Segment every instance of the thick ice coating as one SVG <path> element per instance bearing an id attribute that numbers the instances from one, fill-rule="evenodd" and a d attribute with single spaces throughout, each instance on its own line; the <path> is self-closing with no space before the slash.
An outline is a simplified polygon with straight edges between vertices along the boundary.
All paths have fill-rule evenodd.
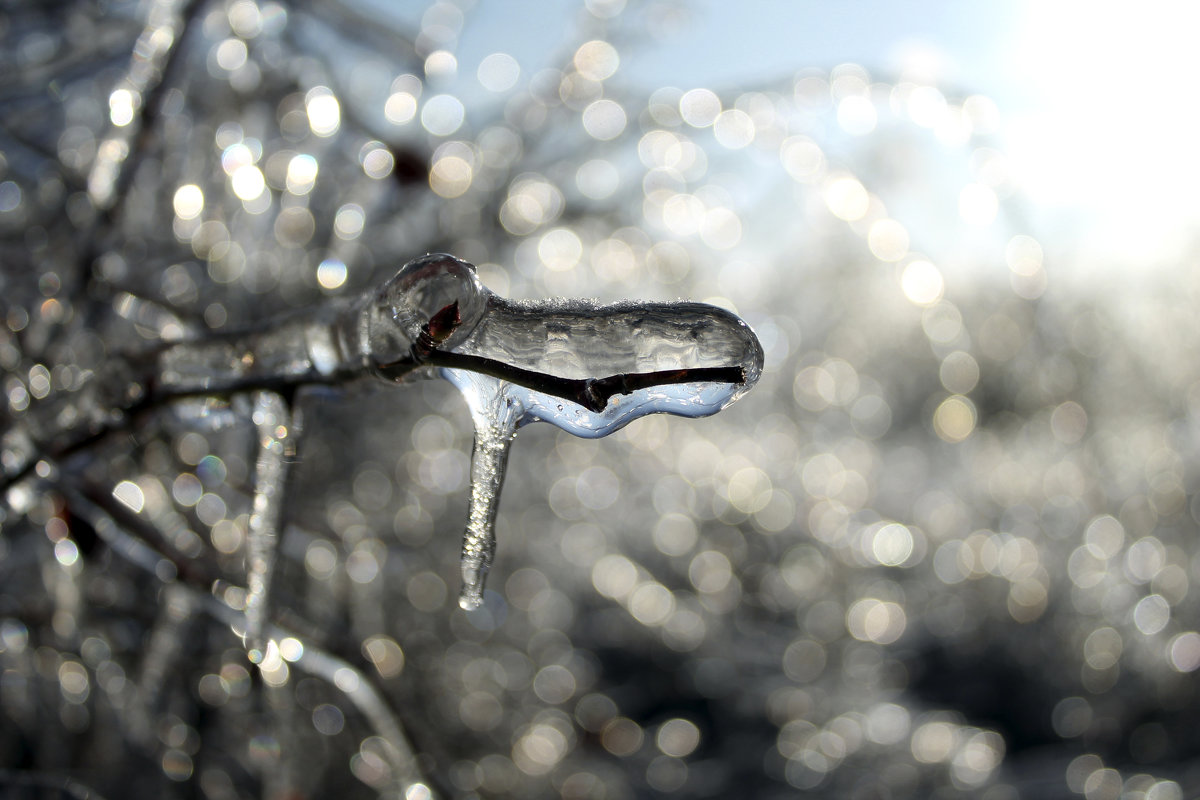
<path id="1" fill-rule="evenodd" d="M 462 343 L 480 321 L 484 313 L 487 299 L 493 295 L 478 281 L 474 265 L 446 254 L 431 254 L 411 260 L 381 289 L 381 299 L 391 311 L 393 319 L 412 343 L 429 334 L 432 325 L 437 347 L 444 350 L 453 350 Z M 438 332 L 439 321 L 445 327 Z"/>
<path id="2" fill-rule="evenodd" d="M 482 603 L 483 582 L 495 549 L 493 527 L 510 446 L 518 427 L 541 419 L 579 437 L 601 438 L 650 413 L 698 417 L 714 414 L 747 392 L 760 378 L 764 355 L 755 334 L 737 315 L 713 306 L 691 302 L 661 303 L 623 302 L 607 305 L 584 301 L 513 302 L 493 294 L 478 280 L 474 266 L 447 254 L 429 254 L 408 262 L 391 280 L 358 298 L 279 321 L 268 328 L 176 343 L 157 353 L 154 377 L 145 383 L 164 396 L 338 380 L 370 371 L 388 380 L 401 380 L 416 370 L 434 368 L 461 391 L 470 407 L 475 427 L 470 514 L 464 541 L 462 606 L 470 608 Z"/>
<path id="3" fill-rule="evenodd" d="M 662 412 L 691 417 L 711 416 L 749 390 L 761 375 L 763 354 L 757 339 L 744 321 L 723 309 L 699 303 L 624 303 L 601 305 L 578 301 L 535 304 L 514 303 L 492 295 L 484 318 L 459 349 L 462 353 L 491 359 L 550 379 L 536 385 L 511 385 L 504 390 L 512 403 L 523 410 L 518 425 L 537 420 L 547 421 L 579 437 L 604 437 L 645 414 Z M 465 392 L 478 391 L 477 384 L 490 376 L 452 370 L 445 375 Z M 553 378 L 584 383 L 575 395 L 563 393 Z M 608 397 L 596 396 L 598 391 L 616 388 Z"/>
<path id="4" fill-rule="evenodd" d="M 660 412 L 692 417 L 713 415 L 749 390 L 762 374 L 763 354 L 756 336 L 740 318 L 723 309 L 699 303 L 642 303 L 630 301 L 607 305 L 581 301 L 512 302 L 491 293 L 477 281 L 473 266 L 447 255 L 430 255 L 408 264 L 388 286 L 388 302 L 412 347 L 414 360 L 441 368 L 440 373 L 462 392 L 471 410 L 475 428 L 470 509 L 462 556 L 463 588 L 459 604 L 469 609 L 482 604 L 484 582 L 495 552 L 494 523 L 510 445 L 519 426 L 541 419 L 580 437 L 600 438 L 647 414 Z"/>

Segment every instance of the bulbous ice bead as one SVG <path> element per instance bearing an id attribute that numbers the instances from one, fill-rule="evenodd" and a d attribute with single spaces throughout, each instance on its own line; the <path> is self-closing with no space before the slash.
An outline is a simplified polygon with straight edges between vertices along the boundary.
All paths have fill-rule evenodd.
<path id="1" fill-rule="evenodd" d="M 409 261 L 384 288 L 385 298 L 395 321 L 411 341 L 416 342 L 424 336 L 432 335 L 439 349 L 451 350 L 467 338 L 483 316 L 489 292 L 478 279 L 473 265 L 449 255 L 440 253 L 426 255 Z"/>

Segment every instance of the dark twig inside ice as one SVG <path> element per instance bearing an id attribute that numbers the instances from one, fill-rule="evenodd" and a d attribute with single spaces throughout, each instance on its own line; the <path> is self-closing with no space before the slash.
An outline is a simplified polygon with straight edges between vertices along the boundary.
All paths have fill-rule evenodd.
<path id="1" fill-rule="evenodd" d="M 232 397 L 254 390 L 253 418 L 258 436 L 254 506 L 249 522 L 247 554 L 246 647 L 252 662 L 265 658 L 265 631 L 285 474 L 283 440 L 293 438 L 286 406 L 299 388 L 315 384 L 342 384 L 369 374 L 398 383 L 418 370 L 431 368 L 458 388 L 470 405 L 476 431 L 469 519 L 464 538 L 462 606 L 473 609 L 482 603 L 484 582 L 495 552 L 494 524 L 510 446 L 518 428 L 536 420 L 546 421 L 577 436 L 601 438 L 646 414 L 667 413 L 693 417 L 713 415 L 750 389 L 762 372 L 762 347 L 743 321 L 725 310 L 698 303 L 624 303 L 609 305 L 560 300 L 518 304 L 492 294 L 479 280 L 473 265 L 446 254 L 430 254 L 412 260 L 390 280 L 353 300 L 334 302 L 282 317 L 262 326 L 167 343 L 152 351 L 116 361 L 91 384 L 90 414 L 63 428 L 52 405 L 34 421 L 24 459 L 7 466 L 9 483 L 26 478 L 39 458 L 59 461 L 115 431 L 129 428 L 134 419 L 158 406 L 189 397 Z"/>
<path id="2" fill-rule="evenodd" d="M 592 412 L 601 412 L 606 408 L 612 397 L 656 386 L 704 382 L 741 384 L 745 382 L 745 373 L 741 367 L 705 367 L 655 371 L 644 373 L 623 373 L 599 378 L 571 379 L 525 369 L 487 358 L 445 351 L 434 350 L 421 358 L 425 365 L 465 370 L 497 378 L 533 390 L 574 402 Z M 379 372 L 386 376 L 390 373 L 406 373 L 412 369 L 412 362 L 406 361 L 379 366 Z"/>
<path id="3" fill-rule="evenodd" d="M 744 384 L 746 380 L 745 370 L 740 366 L 683 368 L 636 373 L 620 373 L 598 378 L 572 379 L 527 369 L 493 359 L 439 349 L 439 345 L 450 337 L 461 321 L 457 301 L 439 310 L 421 330 L 411 350 L 411 358 L 377 366 L 377 371 L 384 377 L 400 378 L 419 365 L 465 370 L 497 378 L 539 392 L 571 401 L 593 412 L 603 412 L 613 396 L 627 394 L 656 386 L 706 382 Z"/>

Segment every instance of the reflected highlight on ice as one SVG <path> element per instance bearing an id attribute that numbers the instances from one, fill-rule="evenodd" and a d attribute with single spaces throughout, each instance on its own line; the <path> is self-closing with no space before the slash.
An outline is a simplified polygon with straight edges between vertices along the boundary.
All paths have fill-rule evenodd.
<path id="1" fill-rule="evenodd" d="M 64 454 L 145 402 L 259 389 L 279 398 L 296 386 L 319 383 L 338 384 L 370 373 L 390 382 L 432 372 L 452 382 L 466 398 L 475 427 L 470 510 L 463 551 L 463 608 L 475 608 L 482 602 L 483 583 L 495 550 L 494 521 L 509 450 L 518 427 L 542 420 L 582 438 L 601 438 L 650 413 L 666 413 L 693 418 L 713 415 L 747 392 L 760 378 L 764 354 L 757 337 L 738 316 L 717 307 L 693 302 L 651 303 L 628 301 L 608 305 L 576 300 L 516 302 L 495 295 L 480 282 L 473 265 L 446 254 L 430 254 L 410 261 L 389 281 L 355 299 L 335 301 L 273 321 L 262 327 L 174 341 L 126 364 L 117 362 L 97 381 L 95 414 L 61 430 L 51 407 L 39 436 L 51 453 Z M 276 524 L 256 508 L 263 534 L 249 537 L 265 547 L 252 574 L 249 649 L 261 652 L 258 634 L 263 630 Z M 322 283 L 337 284 L 345 279 L 345 266 L 327 259 L 317 270 Z M 281 471 L 260 465 L 262 499 L 275 492 Z M 33 452 L 5 467 L 5 477 L 15 481 L 31 468 Z"/>
<path id="2" fill-rule="evenodd" d="M 449 256 L 432 255 L 410 262 L 394 280 L 395 317 L 412 341 L 411 358 L 399 364 L 440 366 L 440 374 L 464 393 L 476 428 L 472 467 L 471 503 L 462 557 L 463 589 L 459 604 L 469 609 L 482 604 L 484 581 L 495 552 L 494 523 L 509 450 L 518 427 L 541 419 L 579 437 L 598 438 L 613 433 L 639 417 L 658 412 L 698 418 L 715 414 L 749 390 L 760 377 L 764 356 L 756 336 L 740 318 L 724 310 L 699 303 L 622 303 L 605 306 L 583 301 L 512 302 L 491 293 L 478 280 L 472 266 Z M 382 375 L 399 377 L 395 364 L 381 365 Z"/>

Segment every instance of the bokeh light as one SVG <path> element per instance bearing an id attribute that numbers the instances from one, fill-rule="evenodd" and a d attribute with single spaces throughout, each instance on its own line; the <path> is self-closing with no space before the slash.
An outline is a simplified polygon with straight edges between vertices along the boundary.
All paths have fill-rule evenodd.
<path id="1" fill-rule="evenodd" d="M 1195 251 L 1187 108 L 1189 16 L 1152 4 L 1111 22 L 1076 4 L 1007 12 L 1044 23 L 1014 34 L 985 7 L 928 15 L 874 4 L 870 20 L 811 10 L 802 30 L 784 8 L 756 27 L 765 5 L 642 5 L 600 0 L 527 12 L 488 4 L 127 3 L 94 8 L 20 1 L 0 28 L 8 105 L 0 141 L 0 225 L 5 303 L 0 312 L 0 470 L 0 790 L 104 796 L 597 797 L 1075 797 L 1184 800 L 1200 787 L 1194 731 L 1200 658 L 1196 479 L 1200 393 L 1192 320 L 1200 289 L 1188 265 Z M 481 282 L 519 307 L 548 298 L 568 317 L 575 299 L 706 302 L 735 311 L 754 328 L 766 352 L 762 380 L 740 403 L 705 421 L 652 416 L 596 442 L 537 425 L 521 431 L 506 470 L 497 552 L 479 609 L 459 609 L 459 542 L 472 482 L 472 415 L 445 381 L 372 377 L 395 368 L 368 358 L 391 317 L 377 290 L 410 257 L 438 250 L 475 262 Z M 1031 73 L 1056 102 L 1039 114 L 968 66 L 1011 34 L 1016 45 L 991 72 Z M 167 353 L 186 352 L 195 390 L 167 400 L 151 376 Z M 931 31 L 959 31 L 962 45 L 897 44 L 916 18 Z M 316 327 L 350 308 L 377 308 L 379 326 Z M 270 409 L 262 401 L 297 370 L 309 381 Z M 642 353 L 658 338 L 638 324 L 622 344 Z M 400 336 L 386 343 L 401 364 L 414 351 Z M 546 346 L 572 354 L 552 321 Z"/>

